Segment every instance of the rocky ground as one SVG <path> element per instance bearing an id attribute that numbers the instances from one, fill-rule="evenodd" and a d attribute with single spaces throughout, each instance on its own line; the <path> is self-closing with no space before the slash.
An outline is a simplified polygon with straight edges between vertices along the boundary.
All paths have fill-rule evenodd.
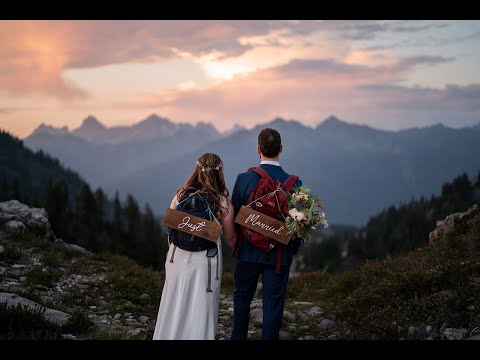
<path id="1" fill-rule="evenodd" d="M 74 268 L 60 267 L 58 277 L 51 285 L 31 284 L 32 275 L 38 272 L 47 276 L 55 270 L 45 264 L 38 256 L 39 249 L 34 246 L 24 249 L 21 260 L 14 263 L 0 262 L 0 301 L 15 305 L 19 303 L 34 307 L 40 304 L 46 308 L 45 317 L 59 325 L 64 325 L 75 310 L 80 307 L 86 316 L 93 321 L 98 332 L 104 331 L 141 339 L 151 337 L 155 325 L 156 313 L 152 310 L 158 306 L 157 301 L 142 312 L 141 305 L 126 299 L 115 299 L 115 307 L 109 302 L 113 285 L 109 283 L 108 268 L 100 271 L 92 265 L 92 274 L 79 274 Z M 284 328 L 279 336 L 283 340 L 292 340 L 335 339 L 338 334 L 334 332 L 335 322 L 324 317 L 322 309 L 313 303 L 305 301 L 294 301 L 287 304 L 284 314 Z M 226 287 L 227 292 L 221 293 L 220 312 L 217 338 L 221 340 L 230 338 L 233 319 L 233 300 L 230 288 Z M 262 318 L 262 303 L 260 298 L 261 286 L 251 306 L 251 323 L 249 338 L 256 339 L 261 338 Z M 138 298 L 150 303 L 152 296 L 143 292 Z M 61 334 L 64 338 L 73 339 L 78 337 L 72 334 Z M 72 266 L 76 261 L 75 256 L 72 260 Z M 38 302 L 30 301 L 35 298 Z"/>
<path id="2" fill-rule="evenodd" d="M 22 304 L 32 308 L 41 307 L 46 309 L 44 317 L 60 326 L 66 325 L 71 314 L 80 309 L 83 314 L 94 323 L 95 332 L 93 336 L 132 338 L 144 339 L 152 336 L 159 304 L 159 295 L 164 274 L 157 273 L 152 283 L 147 285 L 149 291 L 132 294 L 136 289 L 128 284 L 120 284 L 127 276 L 129 281 L 143 283 L 145 276 L 151 277 L 152 273 L 140 271 L 136 266 L 128 262 L 126 266 L 132 268 L 124 274 L 118 268 L 125 268 L 124 258 L 116 258 L 117 265 L 107 256 L 95 255 L 76 245 L 66 243 L 56 238 L 51 231 L 46 212 L 42 209 L 31 209 L 16 201 L 0 203 L 0 219 L 1 223 L 0 244 L 0 303 L 6 303 L 10 306 Z M 284 314 L 285 326 L 281 333 L 281 339 L 317 339 L 336 338 L 336 333 L 329 330 L 335 327 L 335 322 L 324 317 L 321 308 L 312 302 L 293 301 L 287 304 Z M 224 274 L 217 339 L 229 339 L 233 319 L 232 274 Z M 250 338 L 257 339 L 261 338 L 262 317 L 261 282 L 252 305 Z M 64 339 L 87 338 L 92 334 L 77 335 L 65 333 L 61 335 Z M 116 293 L 120 286 L 125 286 L 126 295 Z M 328 330 L 328 333 L 322 333 L 321 329 Z"/>
<path id="3" fill-rule="evenodd" d="M 151 339 L 159 305 L 161 288 L 164 278 L 163 273 L 141 268 L 128 258 L 107 254 L 93 254 L 75 245 L 64 243 L 53 235 L 45 212 L 41 209 L 31 209 L 17 202 L 0 203 L 0 304 L 6 304 L 10 309 L 20 303 L 31 308 L 40 307 L 45 309 L 43 316 L 60 327 L 58 339 Z M 280 340 L 329 340 L 355 338 L 352 333 L 356 330 L 344 322 L 336 320 L 336 308 L 323 300 L 330 280 L 324 282 L 317 280 L 325 276 L 318 274 L 291 276 L 284 314 L 284 320 Z M 430 316 L 422 322 L 392 321 L 389 325 L 390 337 L 401 339 L 463 339 L 480 340 L 479 328 L 455 326 L 455 321 L 441 321 Z M 232 274 L 226 273 L 223 278 L 217 339 L 224 340 L 230 337 L 233 318 L 233 283 Z M 260 339 L 262 326 L 261 282 L 251 306 L 250 339 Z M 465 314 L 475 319 L 478 311 L 478 298 L 474 295 L 466 299 Z M 431 296 L 445 302 L 455 296 L 455 290 L 440 290 Z M 379 339 L 374 333 L 369 339 Z M 437 229 L 437 233 L 445 234 L 445 231 Z M 9 334 L 0 334 L 4 338 L 9 338 Z"/>

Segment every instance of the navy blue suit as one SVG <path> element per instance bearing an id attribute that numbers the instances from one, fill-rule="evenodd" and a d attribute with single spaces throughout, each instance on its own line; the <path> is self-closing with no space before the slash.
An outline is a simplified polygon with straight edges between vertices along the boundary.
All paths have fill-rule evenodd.
<path id="1" fill-rule="evenodd" d="M 231 340 L 246 340 L 248 332 L 250 305 L 257 287 L 258 277 L 262 274 L 263 310 L 263 325 L 262 340 L 277 340 L 282 323 L 285 298 L 289 272 L 293 257 L 297 252 L 301 244 L 301 239 L 291 239 L 288 245 L 281 248 L 281 260 L 280 273 L 276 272 L 277 250 L 273 249 L 272 253 L 267 253 L 245 241 L 241 241 L 241 227 L 236 223 L 237 232 L 239 237 L 233 253 L 238 255 L 234 273 L 234 321 Z M 236 217 L 242 205 L 247 205 L 250 196 L 255 186 L 261 178 L 258 174 L 251 171 L 247 171 L 238 175 L 232 194 L 232 200 Z M 290 176 L 280 166 L 265 164 L 260 165 L 272 178 L 283 183 Z M 294 186 L 302 186 L 301 180 L 297 180 Z"/>

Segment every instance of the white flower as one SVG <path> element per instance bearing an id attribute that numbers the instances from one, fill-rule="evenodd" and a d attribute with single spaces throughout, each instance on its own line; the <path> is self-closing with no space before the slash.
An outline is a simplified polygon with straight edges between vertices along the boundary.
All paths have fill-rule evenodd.
<path id="1" fill-rule="evenodd" d="M 297 212 L 297 213 L 296 217 L 298 221 L 302 221 L 304 219 L 304 215 L 303 212 Z"/>
<path id="2" fill-rule="evenodd" d="M 295 220 L 300 221 L 304 218 L 304 214 L 296 209 L 297 208 L 293 208 L 289 210 L 289 215 Z"/>

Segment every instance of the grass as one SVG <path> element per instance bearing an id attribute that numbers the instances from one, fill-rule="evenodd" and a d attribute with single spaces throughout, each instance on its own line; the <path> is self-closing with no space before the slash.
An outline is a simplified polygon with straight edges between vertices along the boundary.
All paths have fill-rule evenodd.
<path id="1" fill-rule="evenodd" d="M 94 328 L 94 323 L 86 316 L 84 311 L 80 308 L 77 308 L 70 316 L 66 324 L 62 326 L 62 331 L 65 333 L 71 333 L 80 334 L 87 333 Z"/>
<path id="2" fill-rule="evenodd" d="M 308 273 L 291 279 L 286 297 L 290 300 L 299 300 L 316 302 L 326 311 L 327 315 L 339 324 L 339 331 L 344 339 L 370 339 L 374 336 L 379 339 L 416 338 L 407 332 L 408 326 L 420 326 L 431 325 L 436 332 L 444 323 L 449 327 L 472 329 L 480 325 L 478 306 L 474 311 L 467 311 L 466 307 L 474 303 L 478 304 L 480 299 L 480 216 L 459 228 L 446 239 L 434 245 L 415 250 L 397 258 L 380 261 L 369 261 L 355 271 L 336 274 Z M 399 331 L 397 326 L 402 326 L 405 331 Z"/>
<path id="3" fill-rule="evenodd" d="M 39 340 L 43 339 L 48 340 L 58 339 L 60 329 L 57 325 L 46 320 L 43 316 L 44 308 L 30 309 L 26 306 L 20 304 L 14 307 L 9 307 L 4 303 L 0 305 L 0 336 L 12 341 L 12 339 L 19 340 L 26 339 L 35 340 Z"/>
<path id="4" fill-rule="evenodd" d="M 88 335 L 87 340 L 144 340 L 148 337 L 143 333 L 137 336 L 133 336 L 127 335 L 127 331 L 121 331 L 109 329 L 100 329 Z"/>
<path id="5" fill-rule="evenodd" d="M 61 266 L 63 258 L 63 253 L 59 251 L 56 251 L 50 250 L 42 256 L 42 258 L 41 262 L 44 266 L 53 267 L 57 267 Z"/>
<path id="6" fill-rule="evenodd" d="M 0 260 L 4 260 L 6 262 L 10 264 L 13 264 L 20 260 L 22 254 L 21 247 L 15 243 L 7 240 L 4 240 L 0 242 L 0 245 L 4 246 L 4 251 L 0 256 Z"/>
<path id="7" fill-rule="evenodd" d="M 139 313 L 151 317 L 156 316 L 160 300 L 161 291 L 164 280 L 164 273 L 154 271 L 141 267 L 132 260 L 126 257 L 117 255 L 105 254 L 102 256 L 107 268 L 107 275 L 103 286 L 110 286 L 108 305 L 111 315 L 120 312 L 131 312 L 134 314 Z M 142 298 L 142 294 L 148 294 L 148 298 Z M 131 305 L 126 303 L 131 301 Z"/>
<path id="8" fill-rule="evenodd" d="M 47 287 L 51 287 L 60 279 L 61 275 L 60 271 L 57 269 L 49 269 L 45 271 L 39 267 L 35 267 L 25 274 L 26 278 L 26 284 L 31 286 L 36 285 L 42 285 Z"/>
<path id="9" fill-rule="evenodd" d="M 338 325 L 329 331 L 320 329 L 313 318 L 297 319 L 294 325 L 284 321 L 282 330 L 291 332 L 295 340 L 308 334 L 320 338 L 335 332 L 340 339 L 413 339 L 417 337 L 408 333 L 408 326 L 424 327 L 429 324 L 436 333 L 443 326 L 465 328 L 470 332 L 480 325 L 480 273 L 480 215 L 459 226 L 447 239 L 392 259 L 368 261 L 357 270 L 340 273 L 327 273 L 319 272 L 301 273 L 289 280 L 286 299 L 286 309 L 292 312 L 302 308 L 293 304 L 293 301 L 308 301 L 324 310 L 324 316 L 335 321 Z M 58 338 L 58 331 L 83 334 L 90 339 L 140 339 L 151 338 L 152 329 L 147 329 L 147 333 L 132 337 L 122 330 L 104 329 L 95 329 L 87 315 L 87 306 L 96 305 L 99 310 L 107 310 L 110 314 L 130 312 L 135 316 L 145 315 L 153 319 L 157 314 L 165 273 L 143 268 L 124 256 L 108 254 L 99 254 L 88 256 L 68 251 L 58 244 L 45 244 L 32 237 L 21 241 L 22 247 L 37 247 L 43 265 L 48 267 L 48 272 L 43 272 L 41 267 L 35 267 L 25 274 L 27 278 L 22 295 L 36 301 L 35 289 L 38 284 L 50 287 L 60 279 L 61 274 L 57 268 L 63 266 L 66 270 L 66 276 L 80 274 L 88 279 L 97 278 L 82 289 L 73 288 L 64 295 L 62 305 L 72 316 L 68 324 L 61 329 L 41 319 L 41 315 L 21 309 L 9 310 L 0 307 L 0 337 L 51 339 Z M 22 262 L 23 256 L 17 244 L 19 240 L 1 239 L 6 251 L 0 259 L 10 263 Z M 233 295 L 234 282 L 232 273 L 224 271 L 221 292 L 229 296 Z M 469 305 L 475 305 L 474 310 L 466 310 Z M 261 335 L 261 330 L 257 330 L 256 339 Z M 228 327 L 232 321 L 222 321 Z M 101 296 L 107 304 L 100 304 Z M 220 317 L 226 313 L 221 310 Z"/>

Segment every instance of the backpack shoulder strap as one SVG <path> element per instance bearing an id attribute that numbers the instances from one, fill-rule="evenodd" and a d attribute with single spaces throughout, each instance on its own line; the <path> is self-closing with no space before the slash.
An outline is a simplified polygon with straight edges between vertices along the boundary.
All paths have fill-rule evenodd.
<path id="1" fill-rule="evenodd" d="M 190 194 L 186 189 L 185 192 L 184 190 L 182 194 L 181 192 L 181 196 L 177 199 L 177 204 L 179 205 L 187 199 L 190 195 Z"/>
<path id="2" fill-rule="evenodd" d="M 297 181 L 299 178 L 299 177 L 294 175 L 290 175 L 287 179 L 282 185 L 282 187 L 285 191 L 290 192 L 290 191 L 293 186 Z"/>
<path id="3" fill-rule="evenodd" d="M 270 175 L 268 175 L 268 174 L 265 170 L 260 167 L 250 167 L 248 170 L 256 173 L 262 177 L 263 178 L 269 178 L 271 179 Z"/>

